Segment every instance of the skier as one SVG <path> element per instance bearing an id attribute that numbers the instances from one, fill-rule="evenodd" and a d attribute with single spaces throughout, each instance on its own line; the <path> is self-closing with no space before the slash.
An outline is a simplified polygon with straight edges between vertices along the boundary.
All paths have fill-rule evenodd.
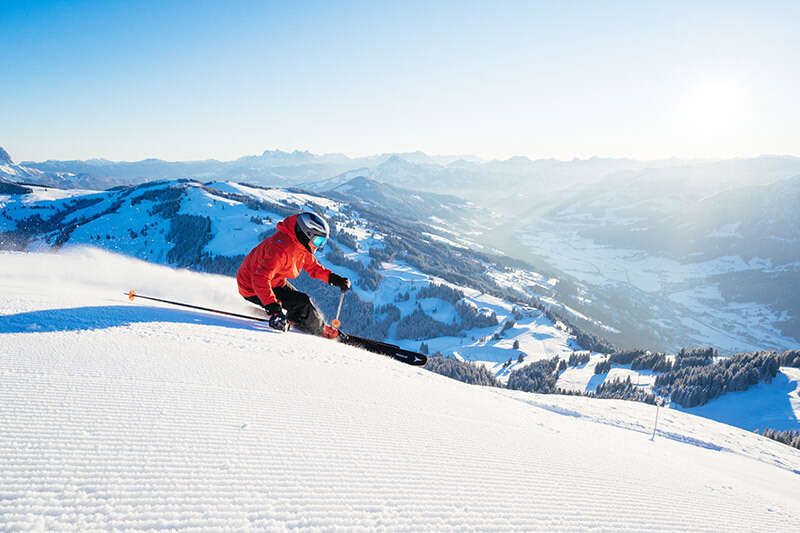
<path id="1" fill-rule="evenodd" d="M 338 288 L 344 292 L 352 286 L 347 278 L 340 276 L 321 266 L 313 254 L 324 246 L 329 236 L 329 225 L 323 218 L 313 212 L 304 212 L 286 218 L 277 224 L 277 231 L 250 251 L 237 271 L 238 292 L 247 300 L 264 308 L 269 318 L 270 326 L 279 330 L 286 331 L 290 322 L 305 332 L 330 338 L 337 338 L 340 332 L 325 323 L 321 313 L 306 294 L 299 291 L 287 282 L 287 278 L 296 278 L 303 269 L 311 276 Z"/>

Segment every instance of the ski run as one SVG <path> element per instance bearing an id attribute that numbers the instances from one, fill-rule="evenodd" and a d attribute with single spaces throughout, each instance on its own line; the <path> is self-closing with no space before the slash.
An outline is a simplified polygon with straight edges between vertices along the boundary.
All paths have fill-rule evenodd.
<path id="1" fill-rule="evenodd" d="M 800 451 L 746 431 L 674 410 L 662 410 L 655 439 L 650 440 L 657 408 L 639 403 L 526 393 L 468 385 L 358 349 L 309 335 L 275 333 L 259 323 L 151 303 L 130 303 L 122 293 L 133 285 L 157 296 L 181 296 L 193 303 L 244 313 L 259 312 L 239 298 L 232 278 L 176 270 L 94 250 L 75 250 L 60 254 L 0 253 L 0 530 L 336 530 L 444 531 L 449 530 L 796 531 L 800 522 Z"/>

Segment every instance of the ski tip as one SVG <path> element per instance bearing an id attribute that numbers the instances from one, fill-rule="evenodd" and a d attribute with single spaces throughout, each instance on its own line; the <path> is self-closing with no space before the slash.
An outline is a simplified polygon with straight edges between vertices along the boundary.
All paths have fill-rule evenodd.
<path id="1" fill-rule="evenodd" d="M 127 293 L 126 293 L 130 301 L 134 301 L 136 295 L 134 290 L 132 289 Z"/>

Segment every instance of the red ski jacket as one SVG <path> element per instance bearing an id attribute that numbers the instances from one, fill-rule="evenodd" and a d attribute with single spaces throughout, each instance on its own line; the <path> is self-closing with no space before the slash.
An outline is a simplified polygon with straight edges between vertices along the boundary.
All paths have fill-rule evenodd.
<path id="1" fill-rule="evenodd" d="M 298 239 L 295 233 L 297 215 L 292 215 L 278 223 L 276 233 L 265 239 L 247 255 L 237 271 L 238 292 L 245 297 L 258 296 L 264 306 L 277 301 L 272 288 L 285 285 L 287 278 L 296 278 L 303 269 L 312 277 L 328 283 L 331 271 L 321 266 L 313 255 Z"/>

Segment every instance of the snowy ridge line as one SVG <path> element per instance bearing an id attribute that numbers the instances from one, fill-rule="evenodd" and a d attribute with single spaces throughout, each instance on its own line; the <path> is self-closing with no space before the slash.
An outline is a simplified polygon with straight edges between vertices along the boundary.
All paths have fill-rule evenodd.
<path id="1" fill-rule="evenodd" d="M 406 306 L 396 298 L 406 283 L 401 269 L 406 265 L 418 288 L 443 277 L 461 280 L 462 285 L 449 284 L 464 290 L 472 304 L 498 312 L 513 300 L 520 305 L 543 307 L 527 288 L 520 292 L 483 274 L 507 270 L 498 257 L 439 244 L 434 246 L 418 236 L 420 231 L 438 231 L 431 225 L 398 221 L 385 213 L 376 213 L 324 196 L 283 189 L 268 189 L 229 182 L 214 181 L 206 183 L 176 180 L 156 182 L 67 199 L 43 199 L 30 206 L 22 194 L 1 199 L 7 217 L 0 217 L 0 240 L 7 239 L 7 245 L 39 251 L 55 245 L 66 247 L 94 246 L 157 263 L 174 265 L 232 275 L 241 257 L 271 231 L 277 220 L 300 209 L 315 209 L 331 219 L 339 254 L 330 249 L 321 257 L 354 281 L 355 292 L 363 304 L 399 307 L 401 315 L 387 314 L 388 326 L 368 321 L 369 313 L 357 313 L 358 331 L 378 332 L 367 336 L 383 339 L 411 350 L 419 348 L 419 340 L 440 339 L 431 350 L 449 354 L 460 347 L 445 330 L 452 324 L 442 310 L 448 302 L 421 302 L 430 321 L 416 317 L 408 320 L 402 334 L 395 336 L 400 321 L 414 311 L 415 298 Z M 602 340 L 579 335 L 579 325 L 551 315 L 555 309 L 546 309 L 539 326 L 552 331 L 540 338 L 523 331 L 519 334 L 529 340 L 527 351 L 547 353 L 572 350 L 570 337 L 577 337 L 580 345 Z M 455 316 L 455 326 L 462 325 L 463 338 L 479 338 L 488 335 L 484 328 L 467 327 L 470 317 Z M 327 313 L 331 312 L 325 290 L 312 285 L 300 288 L 312 294 Z M 490 348 L 484 351 L 497 362 L 513 356 L 510 343 L 502 349 Z M 392 235 L 400 240 L 391 245 L 402 252 L 398 258 L 381 252 Z M 564 334 L 554 329 L 556 320 L 570 327 Z M 474 360 L 484 359 L 466 351 L 461 355 Z M 60 222 L 69 221 L 68 232 L 62 231 Z M 97 218 L 98 214 L 114 208 L 112 212 Z M 531 272 L 530 279 L 542 277 Z M 192 241 L 198 246 L 183 246 Z"/>

